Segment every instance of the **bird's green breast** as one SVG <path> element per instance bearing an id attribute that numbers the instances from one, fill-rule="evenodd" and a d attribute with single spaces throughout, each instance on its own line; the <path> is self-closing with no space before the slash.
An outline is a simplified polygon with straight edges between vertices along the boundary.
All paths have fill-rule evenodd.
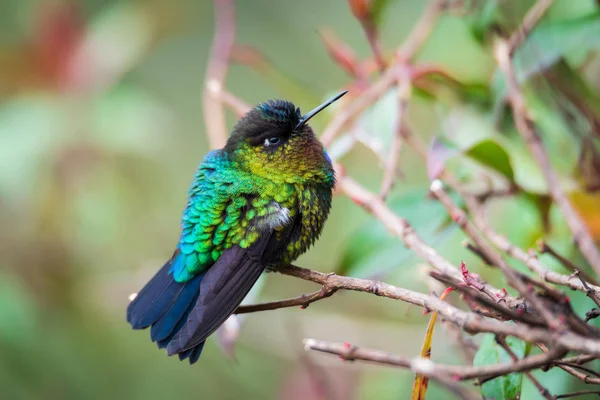
<path id="1" fill-rule="evenodd" d="M 180 282 L 187 281 L 214 263 L 225 249 L 238 245 L 245 248 L 250 246 L 267 230 L 274 229 L 284 242 L 281 250 L 268 261 L 269 265 L 291 262 L 308 249 L 320 234 L 330 209 L 333 181 L 310 184 L 291 182 L 278 182 L 241 170 L 219 150 L 208 154 L 198 169 L 189 192 L 189 199 L 182 218 L 182 233 L 179 246 L 185 261 L 173 266 L 173 273 L 176 280 Z"/>

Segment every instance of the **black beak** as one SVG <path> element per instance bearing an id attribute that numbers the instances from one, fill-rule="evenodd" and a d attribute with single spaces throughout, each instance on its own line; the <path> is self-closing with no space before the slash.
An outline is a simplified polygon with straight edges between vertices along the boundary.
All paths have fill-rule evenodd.
<path id="1" fill-rule="evenodd" d="M 313 117 L 327 107 L 339 99 L 346 94 L 349 90 L 346 90 L 334 96 L 328 100 L 306 114 L 300 118 L 300 120 L 295 128 L 296 130 L 300 129 Z"/>

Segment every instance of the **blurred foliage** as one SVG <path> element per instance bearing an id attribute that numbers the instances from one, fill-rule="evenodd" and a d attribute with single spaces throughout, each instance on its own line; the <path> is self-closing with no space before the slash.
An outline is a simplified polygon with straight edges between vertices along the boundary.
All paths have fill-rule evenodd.
<path id="1" fill-rule="evenodd" d="M 428 318 L 406 304 L 343 292 L 306 310 L 282 310 L 247 316 L 233 362 L 210 340 L 200 363 L 193 367 L 168 357 L 148 340 L 147 332 L 132 332 L 123 318 L 128 294 L 137 290 L 173 250 L 189 181 L 207 148 L 200 111 L 202 80 L 213 28 L 211 1 L 179 0 L 168 2 L 131 0 L 10 0 L 0 3 L 0 380 L 3 399 L 66 398 L 118 398 L 141 399 L 184 398 L 358 398 L 397 399 L 411 392 L 412 373 L 351 364 L 301 353 L 301 337 L 351 341 L 408 355 L 416 354 Z M 489 199 L 486 205 L 494 228 L 525 249 L 542 237 L 578 265 L 586 265 L 571 243 L 571 236 L 557 208 L 549 205 L 545 183 L 513 125 L 492 55 L 493 32 L 515 30 L 532 1 L 467 1 L 458 13 L 443 15 L 417 61 L 441 66 L 453 80 L 428 79 L 416 88 L 407 113 L 412 128 L 431 143 L 427 163 L 406 147 L 399 162 L 403 178 L 390 195 L 390 206 L 409 220 L 422 237 L 453 263 L 465 260 L 470 269 L 499 287 L 507 286 L 497 271 L 490 270 L 460 245 L 465 236 L 451 225 L 442 207 L 426 197 L 429 172 L 448 167 L 475 192 L 516 187 L 515 195 Z M 563 184 L 596 239 L 600 241 L 599 159 L 600 103 L 599 11 L 594 0 L 558 0 L 518 53 L 519 76 L 525 84 L 527 100 Z M 252 104 L 280 95 L 307 109 L 348 82 L 323 48 L 317 29 L 328 26 L 363 58 L 370 54 L 369 46 L 346 1 L 278 1 L 236 1 L 239 47 L 227 83 L 230 90 Z M 428 290 L 417 258 L 378 223 L 344 197 L 337 197 L 322 239 L 297 263 L 317 269 L 378 278 L 424 292 Z M 378 191 L 382 167 L 395 125 L 395 93 L 388 94 L 359 120 L 360 132 L 347 132 L 336 144 L 336 157 L 367 187 Z M 405 38 L 425 6 L 425 1 L 375 1 L 382 42 L 387 55 Z M 271 273 L 256 297 L 272 300 L 311 290 L 314 286 Z M 578 383 L 559 370 L 535 374 L 554 394 L 578 388 Z M 458 355 L 439 328 L 434 335 L 433 360 L 455 364 Z M 576 292 L 571 303 L 580 315 L 591 307 L 590 300 Z M 447 393 L 432 381 L 427 398 L 447 398 Z M 538 392 L 524 380 L 522 398 L 535 399 Z M 546 255 L 540 259 L 561 273 L 570 273 Z M 330 112 L 314 119 L 315 130 L 321 131 Z"/>

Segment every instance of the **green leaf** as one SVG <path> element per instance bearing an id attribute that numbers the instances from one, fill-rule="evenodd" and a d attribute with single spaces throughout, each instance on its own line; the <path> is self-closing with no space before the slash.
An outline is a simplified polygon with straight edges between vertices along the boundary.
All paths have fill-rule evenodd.
<path id="1" fill-rule="evenodd" d="M 445 162 L 455 159 L 450 149 L 458 149 L 457 154 L 465 156 L 481 165 L 491 168 L 511 181 L 525 191 L 537 194 L 547 194 L 548 190 L 541 170 L 536 163 L 523 140 L 513 127 L 501 133 L 497 131 L 489 117 L 474 109 L 464 108 L 454 108 L 445 119 L 443 125 L 443 130 L 439 145 L 445 145 L 449 150 L 445 152 L 437 151 L 438 154 L 446 154 Z M 570 178 L 571 173 L 576 164 L 578 146 L 569 135 L 564 135 L 564 124 L 559 124 L 560 120 L 547 107 L 543 108 L 539 99 L 532 98 L 532 104 L 534 108 L 536 119 L 547 118 L 540 126 L 540 130 L 544 133 L 544 139 L 553 158 L 560 157 L 557 163 L 561 183 L 568 191 L 574 187 L 574 180 Z M 429 157 L 437 158 L 437 154 L 428 154 L 428 163 L 430 163 Z M 439 161 L 431 161 L 432 165 Z"/>
<path id="2" fill-rule="evenodd" d="M 481 394 L 487 400 L 517 400 L 520 396 L 522 384 L 522 373 L 513 373 L 496 378 L 486 382 L 481 387 Z M 473 366 L 483 366 L 501 363 L 508 363 L 512 362 L 510 355 L 499 345 L 496 342 L 493 334 L 486 334 L 474 359 Z M 506 341 L 508 345 L 518 358 L 523 358 L 526 353 L 526 346 L 524 342 L 520 340 L 507 336 Z"/>
<path id="3" fill-rule="evenodd" d="M 513 182 L 514 179 L 514 172 L 512 167 L 510 158 L 507 152 L 500 144 L 493 140 L 487 139 L 476 144 L 468 150 L 465 154 L 482 164 L 487 166 L 495 170 Z"/>
<path id="4" fill-rule="evenodd" d="M 516 180 L 511 154 L 505 147 L 505 138 L 496 131 L 490 121 L 473 110 L 464 108 L 453 110 L 444 121 L 443 135 L 433 142 L 428 155 L 428 169 L 431 178 L 432 174 L 441 172 L 444 163 L 458 155 L 466 156 L 480 164 L 496 171 L 512 182 Z"/>

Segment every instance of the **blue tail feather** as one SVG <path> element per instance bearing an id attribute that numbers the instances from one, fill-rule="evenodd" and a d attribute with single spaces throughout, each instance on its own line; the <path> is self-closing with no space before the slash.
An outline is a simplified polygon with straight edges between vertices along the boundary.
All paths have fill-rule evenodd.
<path id="1" fill-rule="evenodd" d="M 171 260 L 164 265 L 161 269 L 140 292 L 130 304 L 127 311 L 127 319 L 134 329 L 144 329 L 151 326 L 151 338 L 153 342 L 157 342 L 159 348 L 167 347 L 177 332 L 183 327 L 199 296 L 200 284 L 205 274 L 197 275 L 187 282 L 181 283 L 174 280 L 171 270 L 173 264 L 180 262 L 184 255 L 177 251 Z M 199 359 L 204 342 L 178 355 L 180 359 L 189 359 L 190 364 L 194 364 Z"/>
<path id="2" fill-rule="evenodd" d="M 184 283 L 176 299 L 168 310 L 152 325 L 151 334 L 152 341 L 159 341 L 171 336 L 178 323 L 183 319 L 184 321 L 191 310 L 190 304 L 191 305 L 195 304 L 199 294 L 200 283 L 204 274 L 200 274 L 189 281 Z"/>

